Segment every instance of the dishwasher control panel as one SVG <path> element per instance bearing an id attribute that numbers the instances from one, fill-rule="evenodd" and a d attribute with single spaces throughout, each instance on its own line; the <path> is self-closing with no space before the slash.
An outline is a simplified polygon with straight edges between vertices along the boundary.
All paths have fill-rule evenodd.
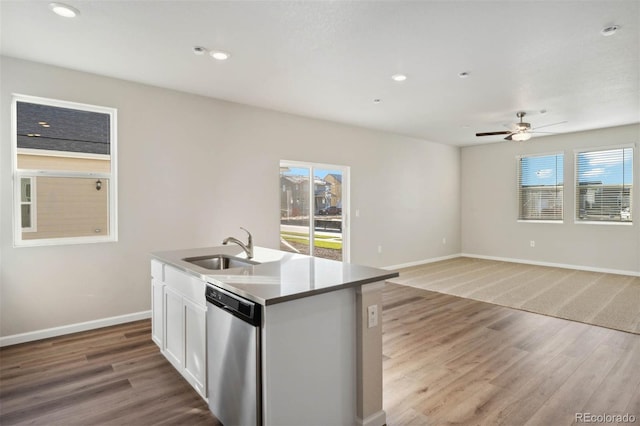
<path id="1" fill-rule="evenodd" d="M 206 292 L 205 294 L 207 302 L 212 304 L 229 312 L 235 316 L 249 323 L 257 326 L 260 325 L 261 315 L 261 306 L 258 304 L 221 288 L 208 283 L 206 287 Z"/>

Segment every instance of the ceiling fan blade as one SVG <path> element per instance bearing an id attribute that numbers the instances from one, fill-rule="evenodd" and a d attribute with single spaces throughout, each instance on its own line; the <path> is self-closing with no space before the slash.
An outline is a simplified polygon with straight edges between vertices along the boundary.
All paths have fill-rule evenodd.
<path id="1" fill-rule="evenodd" d="M 536 130 L 542 128 L 556 125 L 561 124 L 569 122 L 565 120 L 565 121 L 558 122 L 541 126 L 536 127 L 531 130 Z"/>
<path id="2" fill-rule="evenodd" d="M 515 134 L 513 133 L 509 134 L 506 138 L 505 136 L 504 140 L 508 140 L 509 141 L 513 140 L 512 137 Z"/>
<path id="3" fill-rule="evenodd" d="M 513 132 L 509 131 L 499 131 L 497 132 L 492 132 L 476 133 L 476 136 L 488 136 L 501 135 L 510 134 Z"/>
<path id="4" fill-rule="evenodd" d="M 544 132 L 532 131 L 528 133 L 543 134 L 561 134 L 557 132 Z"/>

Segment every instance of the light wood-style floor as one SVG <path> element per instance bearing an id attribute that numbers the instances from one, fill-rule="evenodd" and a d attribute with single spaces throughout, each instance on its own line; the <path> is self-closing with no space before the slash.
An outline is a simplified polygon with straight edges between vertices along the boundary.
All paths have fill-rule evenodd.
<path id="1" fill-rule="evenodd" d="M 635 415 L 636 424 L 640 424 L 640 335 L 633 334 L 507 308 L 467 299 L 394 284 L 386 284 L 383 301 L 384 404 L 389 425 L 523 425 L 558 426 L 575 424 L 576 413 Z"/>
<path id="2" fill-rule="evenodd" d="M 636 424 L 640 424 L 640 336 L 393 284 L 386 284 L 383 301 L 384 377 L 384 405 L 389 425 L 571 425 L 577 412 L 597 414 L 636 414 Z M 219 425 L 202 400 L 162 356 L 150 338 L 150 321 L 138 322 L 8 347 L 0 349 L 0 424 L 93 425 Z"/>

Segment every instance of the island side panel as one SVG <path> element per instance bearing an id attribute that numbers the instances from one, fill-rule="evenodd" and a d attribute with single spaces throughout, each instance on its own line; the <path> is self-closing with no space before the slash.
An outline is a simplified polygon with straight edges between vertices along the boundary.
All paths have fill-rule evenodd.
<path id="1" fill-rule="evenodd" d="M 356 420 L 356 289 L 350 288 L 266 306 L 262 334 L 264 425 L 291 425 L 353 425 Z"/>
<path id="2" fill-rule="evenodd" d="M 357 355 L 357 413 L 356 424 L 364 426 L 381 426 L 386 424 L 386 414 L 383 409 L 383 380 L 382 357 L 383 352 L 382 343 L 382 291 L 384 287 L 384 280 L 379 282 L 364 285 L 356 289 L 357 335 L 357 343 L 356 347 Z M 373 306 L 377 311 L 377 319 L 374 324 L 369 324 L 368 308 Z"/>

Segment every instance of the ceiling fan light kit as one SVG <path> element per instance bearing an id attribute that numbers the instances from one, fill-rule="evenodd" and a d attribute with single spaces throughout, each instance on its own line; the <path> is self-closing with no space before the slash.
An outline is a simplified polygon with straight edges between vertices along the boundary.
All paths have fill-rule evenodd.
<path id="1" fill-rule="evenodd" d="M 513 126 L 513 130 L 505 131 L 476 133 L 477 137 L 485 136 L 504 135 L 508 135 L 503 139 L 507 140 L 524 141 L 528 140 L 532 137 L 532 133 L 549 133 L 547 132 L 535 132 L 534 130 L 544 127 L 547 127 L 559 124 L 565 123 L 566 121 L 539 126 L 532 129 L 531 124 L 522 121 L 526 114 L 524 111 L 520 111 L 515 114 L 521 120 Z"/>
<path id="2" fill-rule="evenodd" d="M 519 141 L 525 141 L 530 139 L 531 137 L 531 133 L 525 132 L 520 132 L 513 134 L 511 137 L 512 140 Z"/>

